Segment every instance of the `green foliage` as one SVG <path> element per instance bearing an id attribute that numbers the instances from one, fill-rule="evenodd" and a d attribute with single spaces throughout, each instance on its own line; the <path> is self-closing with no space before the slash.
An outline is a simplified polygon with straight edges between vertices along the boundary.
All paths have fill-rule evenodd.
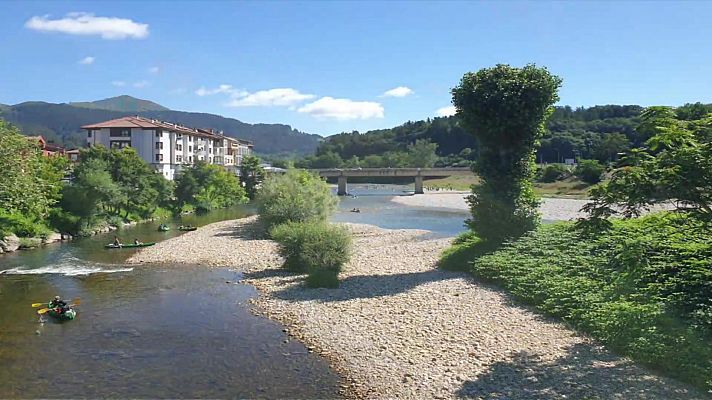
<path id="1" fill-rule="evenodd" d="M 433 143 L 428 140 L 419 139 L 414 143 L 408 145 L 408 167 L 417 167 L 426 168 L 433 167 L 438 158 L 436 152 L 437 144 Z"/>
<path id="2" fill-rule="evenodd" d="M 590 184 L 595 184 L 601 181 L 602 176 L 605 171 L 605 167 L 601 163 L 596 160 L 579 160 L 577 165 L 574 171 L 574 175 L 583 181 Z"/>
<path id="3" fill-rule="evenodd" d="M 319 177 L 303 170 L 289 169 L 286 174 L 269 176 L 264 182 L 257 196 L 258 211 L 261 219 L 268 228 L 291 221 L 297 222 L 312 221 L 324 221 L 336 208 L 338 200 L 332 193 L 327 183 Z"/>
<path id="4" fill-rule="evenodd" d="M 650 107 L 643 113 L 638 131 L 650 139 L 645 142 L 646 147 L 632 150 L 622 161 L 624 166 L 614 171 L 609 181 L 591 192 L 594 202 L 585 208 L 594 219 L 601 219 L 617 213 L 616 207 L 622 209 L 623 215 L 628 217 L 639 215 L 641 209 L 663 202 L 676 204 L 678 210 L 697 214 L 706 218 L 712 218 L 712 113 L 705 116 L 695 115 L 692 121 L 678 119 L 674 110 L 667 107 Z"/>
<path id="5" fill-rule="evenodd" d="M 40 237 L 44 238 L 48 236 L 51 231 L 46 225 L 22 214 L 16 213 L 12 213 L 0 212 L 0 236 L 4 236 L 13 233 L 19 237 Z"/>
<path id="6" fill-rule="evenodd" d="M 541 169 L 538 177 L 538 181 L 542 182 L 549 183 L 557 181 L 564 179 L 570 175 L 570 171 L 565 165 L 561 164 L 548 164 Z"/>
<path id="7" fill-rule="evenodd" d="M 47 216 L 52 205 L 56 203 L 61 189 L 61 180 L 66 169 L 67 163 L 57 159 L 42 156 L 41 152 L 37 144 L 27 139 L 14 127 L 0 119 L 0 170 L 2 174 L 0 181 L 0 212 L 23 214 L 32 220 L 41 219 Z"/>
<path id="8" fill-rule="evenodd" d="M 51 227 L 56 230 L 63 233 L 76 233 L 80 231 L 82 227 L 81 223 L 82 221 L 81 217 L 79 216 L 63 210 L 59 208 L 53 208 L 50 213 L 48 220 Z"/>
<path id="9" fill-rule="evenodd" d="M 349 260 L 351 252 L 351 237 L 347 227 L 334 225 L 323 222 L 289 222 L 273 227 L 270 233 L 272 238 L 279 243 L 279 253 L 285 260 L 283 267 L 292 271 L 309 273 L 307 284 L 311 286 L 320 286 L 333 287 L 338 286 L 338 274 L 345 263 Z"/>
<path id="10" fill-rule="evenodd" d="M 539 219 L 537 210 L 538 202 L 533 192 L 532 186 L 534 151 L 538 140 L 543 134 L 545 120 L 552 111 L 552 106 L 558 99 L 557 91 L 561 84 L 561 79 L 552 75 L 544 68 L 528 65 L 522 68 L 515 68 L 501 64 L 491 68 L 483 69 L 475 73 L 466 73 L 458 86 L 452 90 L 453 102 L 461 122 L 477 139 L 479 147 L 479 157 L 475 164 L 474 170 L 482 180 L 482 184 L 473 188 L 473 193 L 468 199 L 473 217 L 467 222 L 482 240 L 500 242 L 508 238 L 516 237 L 536 227 Z"/>
<path id="11" fill-rule="evenodd" d="M 254 199 L 257 192 L 257 187 L 261 184 L 264 179 L 264 170 L 260 165 L 260 159 L 254 156 L 248 156 L 242 159 L 240 174 L 240 179 L 244 186 L 247 195 L 249 199 Z"/>
<path id="12" fill-rule="evenodd" d="M 185 168 L 176 179 L 176 187 L 175 192 L 177 209 L 181 210 L 186 203 L 193 206 L 199 211 L 206 211 L 218 208 L 223 208 L 247 202 L 248 198 L 245 189 L 241 186 L 237 177 L 219 166 L 198 162 L 193 166 Z"/>
<path id="13" fill-rule="evenodd" d="M 516 298 L 591 334 L 617 351 L 669 375 L 707 389 L 712 388 L 712 259 L 712 236 L 707 223 L 680 214 L 664 213 L 633 220 L 615 220 L 607 235 L 582 235 L 569 223 L 542 226 L 536 231 L 485 255 L 479 255 L 471 248 L 479 243 L 471 240 L 460 241 L 444 254 L 440 264 L 463 263 L 462 259 L 455 260 L 453 255 L 474 254 L 467 264 L 471 272 L 479 278 L 502 286 Z"/>

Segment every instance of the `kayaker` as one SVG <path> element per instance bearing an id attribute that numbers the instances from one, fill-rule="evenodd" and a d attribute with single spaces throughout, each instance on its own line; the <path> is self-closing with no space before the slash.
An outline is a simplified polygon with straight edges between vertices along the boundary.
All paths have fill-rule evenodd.
<path id="1" fill-rule="evenodd" d="M 58 296 L 55 296 L 53 300 L 50 303 L 50 307 L 56 309 L 54 310 L 60 314 L 66 313 L 65 312 L 70 309 L 69 308 L 68 304 Z"/>
<path id="2" fill-rule="evenodd" d="M 119 239 L 118 236 L 115 236 L 114 240 L 113 245 L 117 247 L 121 247 L 122 245 L 122 244 Z"/>
<path id="3" fill-rule="evenodd" d="M 142 243 L 136 238 L 134 241 L 134 245 L 141 245 Z"/>

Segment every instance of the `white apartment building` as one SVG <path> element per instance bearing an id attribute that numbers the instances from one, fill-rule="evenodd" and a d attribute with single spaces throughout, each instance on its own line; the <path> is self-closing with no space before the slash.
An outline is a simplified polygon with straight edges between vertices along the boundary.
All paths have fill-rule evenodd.
<path id="1" fill-rule="evenodd" d="M 226 136 L 221 132 L 204 129 L 190 128 L 177 124 L 136 116 L 129 116 L 95 124 L 82 126 L 87 132 L 87 144 L 91 146 L 100 144 L 108 148 L 118 149 L 129 146 L 135 149 L 139 156 L 170 180 L 174 179 L 184 166 L 192 165 L 199 161 L 203 161 L 209 164 L 222 165 L 228 170 L 238 175 L 243 158 L 253 153 L 253 146 L 251 142 Z"/>

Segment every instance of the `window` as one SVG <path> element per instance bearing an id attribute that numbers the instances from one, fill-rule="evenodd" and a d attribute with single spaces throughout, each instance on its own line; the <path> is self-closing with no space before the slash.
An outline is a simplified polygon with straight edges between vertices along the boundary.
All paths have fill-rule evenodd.
<path id="1" fill-rule="evenodd" d="M 188 151 L 191 152 L 192 152 L 192 146 L 188 146 Z"/>
<path id="2" fill-rule="evenodd" d="M 156 154 L 155 157 L 155 161 L 158 162 L 162 162 L 163 160 L 163 155 L 161 154 Z"/>
<path id="3" fill-rule="evenodd" d="M 176 162 L 180 163 L 181 161 L 182 163 L 182 156 L 178 155 L 176 157 Z"/>
<path id="4" fill-rule="evenodd" d="M 182 140 L 182 134 L 176 134 L 176 140 Z"/>
<path id="5" fill-rule="evenodd" d="M 88 130 L 87 133 L 87 137 L 90 138 L 92 137 L 93 132 L 92 130 Z"/>
<path id="6" fill-rule="evenodd" d="M 162 138 L 162 131 L 158 130 L 156 130 L 155 135 L 156 138 Z"/>
<path id="7" fill-rule="evenodd" d="M 178 151 L 182 151 L 182 144 L 176 144 L 176 150 Z"/>
<path id="8" fill-rule="evenodd" d="M 213 161 L 212 157 L 209 158 L 209 163 L 212 163 Z"/>
<path id="9" fill-rule="evenodd" d="M 110 148 L 113 149 L 122 149 L 126 147 L 130 147 L 130 142 L 122 141 L 110 141 Z"/>
<path id="10" fill-rule="evenodd" d="M 193 157 L 191 156 L 189 156 L 188 159 L 191 164 L 193 160 Z"/>
<path id="11" fill-rule="evenodd" d="M 130 138 L 131 136 L 131 132 L 130 128 L 110 128 L 110 136 L 113 137 L 125 137 Z"/>
<path id="12" fill-rule="evenodd" d="M 189 136 L 188 139 L 189 142 L 192 142 L 193 141 L 193 137 L 191 136 Z"/>
<path id="13" fill-rule="evenodd" d="M 212 154 L 213 150 L 211 146 L 209 149 L 209 153 Z"/>
<path id="14" fill-rule="evenodd" d="M 163 142 L 157 142 L 155 143 L 156 147 L 155 145 L 156 150 L 162 150 L 163 148 Z"/>

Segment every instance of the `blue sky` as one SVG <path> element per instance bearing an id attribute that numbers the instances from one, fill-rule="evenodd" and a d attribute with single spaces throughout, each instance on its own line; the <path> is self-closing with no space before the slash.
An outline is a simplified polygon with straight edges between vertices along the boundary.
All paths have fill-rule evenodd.
<path id="1" fill-rule="evenodd" d="M 694 101 L 712 102 L 712 2 L 544 2 L 332 2 L 322 1 L 300 2 L 51 2 L 0 2 L 0 103 L 11 104 L 32 100 L 55 102 L 87 101 L 125 94 L 154 101 L 173 109 L 220 114 L 251 123 L 285 123 L 305 132 L 328 135 L 344 131 L 384 128 L 445 113 L 450 105 L 450 90 L 464 73 L 503 63 L 519 66 L 533 62 L 564 78 L 560 103 L 575 106 L 605 104 L 678 105 Z"/>

